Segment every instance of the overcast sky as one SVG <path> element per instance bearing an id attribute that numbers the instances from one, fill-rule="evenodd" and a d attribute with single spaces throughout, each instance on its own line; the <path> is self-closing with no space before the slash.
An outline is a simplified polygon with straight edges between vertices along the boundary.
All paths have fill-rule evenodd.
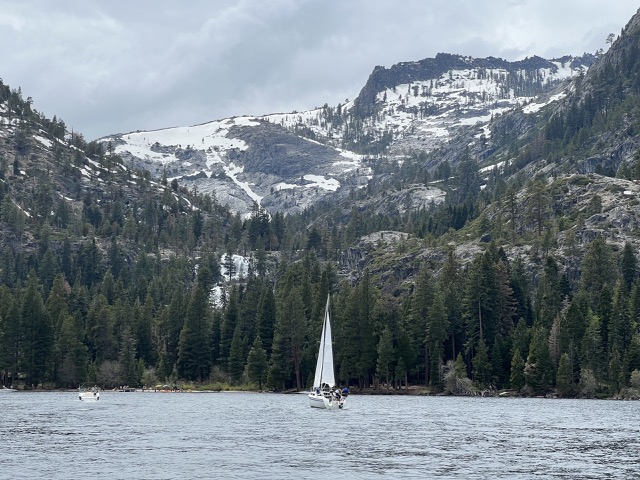
<path id="1" fill-rule="evenodd" d="M 605 49 L 607 33 L 618 34 L 638 8 L 632 0 L 183 0 L 0 0 L 0 79 L 13 88 L 21 87 L 24 97 L 33 97 L 34 107 L 49 117 L 56 115 L 89 140 L 110 134 L 196 124 L 237 115 L 257 115 L 307 109 L 355 98 L 376 65 L 389 67 L 396 63 L 434 57 L 438 52 L 457 53 L 477 57 L 494 56 L 513 61 L 534 55 L 550 58 Z"/>

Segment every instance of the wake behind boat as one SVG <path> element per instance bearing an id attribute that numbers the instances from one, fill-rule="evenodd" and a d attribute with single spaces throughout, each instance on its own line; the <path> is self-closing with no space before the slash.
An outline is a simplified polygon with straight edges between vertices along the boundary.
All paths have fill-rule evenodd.
<path id="1" fill-rule="evenodd" d="M 330 296 L 328 296 L 326 305 L 322 331 L 313 387 L 313 391 L 308 394 L 309 403 L 310 407 L 315 408 L 333 409 L 337 408 L 341 409 L 344 407 L 348 393 L 347 387 L 342 391 L 336 387 L 333 359 L 332 342 L 330 318 Z"/>

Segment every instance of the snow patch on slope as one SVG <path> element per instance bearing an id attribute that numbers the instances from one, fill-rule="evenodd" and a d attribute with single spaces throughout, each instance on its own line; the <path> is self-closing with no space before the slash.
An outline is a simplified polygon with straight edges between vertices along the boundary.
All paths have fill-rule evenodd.
<path id="1" fill-rule="evenodd" d="M 236 125 L 241 126 L 251 126 L 260 125 L 251 117 L 236 117 L 194 126 L 170 128 L 152 131 L 132 132 L 121 136 L 125 143 L 115 147 L 115 153 L 119 154 L 128 153 L 140 159 L 158 162 L 165 164 L 178 161 L 178 158 L 160 147 L 178 147 L 183 149 L 190 148 L 197 150 L 203 150 L 207 152 L 208 165 L 222 162 L 220 153 L 231 149 L 246 150 L 247 146 L 243 141 L 227 137 L 230 128 Z"/>

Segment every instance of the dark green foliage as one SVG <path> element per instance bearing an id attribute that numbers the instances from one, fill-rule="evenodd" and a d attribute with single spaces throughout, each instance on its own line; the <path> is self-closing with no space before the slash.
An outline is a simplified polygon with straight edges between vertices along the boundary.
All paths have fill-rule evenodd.
<path id="1" fill-rule="evenodd" d="M 241 382 L 241 379 L 245 362 L 243 347 L 243 339 L 240 326 L 238 325 L 234 331 L 229 352 L 227 366 L 227 371 L 232 381 L 237 384 Z"/>
<path id="2" fill-rule="evenodd" d="M 581 288 L 591 299 L 597 299 L 600 293 L 606 287 L 612 290 L 615 282 L 615 270 L 610 247 L 600 235 L 591 243 L 583 260 L 582 273 L 580 278 L 581 284 Z"/>
<path id="3" fill-rule="evenodd" d="M 536 306 L 538 311 L 536 320 L 537 324 L 548 329 L 550 328 L 553 320 L 561 308 L 563 299 L 563 292 L 561 286 L 561 278 L 556 260 L 552 257 L 547 257 L 544 269 L 543 277 L 537 292 Z"/>
<path id="4" fill-rule="evenodd" d="M 18 351 L 19 365 L 20 370 L 25 373 L 27 386 L 36 387 L 49 377 L 52 366 L 52 357 L 54 342 L 54 332 L 51 320 L 46 310 L 35 276 L 31 275 L 23 295 L 20 316 L 21 321 L 19 326 L 20 334 L 20 347 Z"/>
<path id="5" fill-rule="evenodd" d="M 491 382 L 491 365 L 488 356 L 488 349 L 484 340 L 485 339 L 480 339 L 473 362 L 473 379 L 479 386 L 484 387 L 488 386 Z"/>
<path id="6" fill-rule="evenodd" d="M 210 332 L 210 317 L 205 292 L 197 285 L 190 297 L 185 322 L 180 334 L 177 364 L 178 374 L 183 378 L 191 380 L 202 380 L 208 378 L 210 369 L 212 364 L 211 357 Z"/>
<path id="7" fill-rule="evenodd" d="M 87 368 L 89 357 L 87 349 L 83 342 L 83 331 L 81 323 L 73 316 L 66 314 L 61 314 L 62 319 L 59 333 L 56 344 L 56 354 L 59 359 L 56 371 L 56 377 L 59 385 L 69 388 L 74 388 L 79 386 L 85 381 L 87 373 Z"/>
<path id="8" fill-rule="evenodd" d="M 10 289 L 4 285 L 0 285 L 0 372 L 2 376 L 2 383 L 7 384 L 9 379 L 17 375 L 18 369 L 18 354 L 21 343 L 20 338 L 19 321 L 19 305 L 18 298 L 14 297 Z"/>
<path id="9" fill-rule="evenodd" d="M 350 384 L 354 382 L 361 386 L 371 384 L 376 364 L 376 349 L 379 333 L 374 332 L 374 317 L 375 299 L 374 292 L 371 287 L 369 273 L 365 270 L 362 280 L 355 289 L 345 288 L 336 304 L 336 326 L 335 330 L 338 341 L 339 351 L 338 355 L 340 378 Z M 381 323 L 380 328 L 384 328 L 385 323 Z"/>
<path id="10" fill-rule="evenodd" d="M 262 343 L 259 336 L 256 337 L 249 353 L 247 360 L 247 371 L 250 381 L 258 383 L 259 390 L 262 390 L 262 387 L 266 380 L 266 376 L 268 367 L 267 358 L 267 353 L 263 347 L 262 349 Z"/>
<path id="11" fill-rule="evenodd" d="M 449 337 L 450 325 L 446 313 L 444 302 L 441 293 L 435 295 L 427 316 L 426 335 L 425 343 L 427 347 L 427 352 L 429 372 L 429 383 L 438 390 L 442 384 L 441 372 L 444 358 L 444 341 Z"/>
<path id="12" fill-rule="evenodd" d="M 599 317 L 590 312 L 587 318 L 587 327 L 581 343 L 581 353 L 580 362 L 583 368 L 589 369 L 597 378 L 603 378 L 606 362 L 606 357 L 603 345 L 602 332 L 602 323 Z"/>
<path id="13" fill-rule="evenodd" d="M 277 321 L 281 324 L 275 328 L 280 331 L 282 335 L 282 341 L 286 350 L 286 355 L 291 363 L 293 370 L 296 389 L 300 391 L 303 387 L 303 380 L 301 368 L 307 323 L 301 293 L 299 288 L 290 283 L 287 288 L 288 293 L 280 299 L 279 315 Z"/>
<path id="14" fill-rule="evenodd" d="M 118 355 L 118 359 L 120 370 L 120 379 L 123 384 L 130 386 L 139 386 L 141 382 L 141 378 L 136 359 L 136 342 L 129 326 L 125 326 L 122 331 L 120 342 L 120 351 Z"/>
<path id="15" fill-rule="evenodd" d="M 523 388 L 525 384 L 525 375 L 524 371 L 525 367 L 525 363 L 523 359 L 519 349 L 516 349 L 513 355 L 511 365 L 510 384 L 512 389 L 519 390 Z"/>
<path id="16" fill-rule="evenodd" d="M 575 385 L 573 379 L 573 374 L 570 357 L 565 352 L 560 358 L 556 379 L 558 394 L 562 397 L 569 397 L 575 395 Z"/>
<path id="17" fill-rule="evenodd" d="M 423 266 L 420 271 L 416 279 L 415 289 L 411 298 L 411 321 L 409 324 L 409 332 L 414 350 L 419 353 L 423 360 L 423 369 L 425 376 L 425 383 L 429 383 L 429 374 L 430 370 L 429 357 L 429 351 L 443 340 L 438 336 L 431 341 L 428 329 L 432 306 L 435 294 L 434 280 L 433 279 L 430 270 Z M 432 357 L 438 359 L 438 352 L 433 352 Z M 436 318 L 434 315 L 433 320 L 440 321 L 445 321 L 441 318 Z"/>
<path id="18" fill-rule="evenodd" d="M 627 292 L 630 292 L 633 284 L 637 276 L 637 259 L 633 251 L 631 244 L 627 242 L 624 247 L 620 265 L 620 269 Z"/>
<path id="19" fill-rule="evenodd" d="M 377 348 L 377 362 L 376 373 L 380 379 L 381 382 L 386 384 L 388 389 L 390 387 L 395 360 L 395 352 L 393 344 L 393 335 L 389 326 L 386 326 L 380 336 L 380 339 Z"/>
<path id="20" fill-rule="evenodd" d="M 545 329 L 541 328 L 536 328 L 533 333 L 530 347 L 524 370 L 526 385 L 530 388 L 533 393 L 542 393 L 549 389 L 554 383 L 554 367 L 550 356 L 548 342 L 548 335 Z"/>
<path id="21" fill-rule="evenodd" d="M 143 369 L 157 366 L 157 377 L 206 381 L 213 365 L 235 384 L 247 380 L 279 389 L 303 388 L 313 375 L 318 337 L 327 294 L 335 279 L 334 272 L 310 256 L 298 263 L 281 266 L 277 288 L 255 276 L 244 284 L 232 286 L 229 297 L 212 314 L 204 291 L 206 268 L 190 280 L 177 261 L 160 271 L 154 257 L 142 256 L 132 268 L 133 276 L 117 279 L 105 265 L 109 257 L 99 258 L 97 271 L 103 272 L 100 280 L 90 280 L 95 285 L 89 290 L 80 274 L 71 287 L 62 274 L 44 275 L 32 276 L 27 288 L 2 286 L 3 307 L 0 311 L 0 350 L 5 383 L 19 372 L 30 375 L 31 383 L 47 381 L 70 388 L 84 381 L 96 379 L 110 385 L 141 385 Z M 434 392 L 444 387 L 443 367 L 457 357 L 463 344 L 467 346 L 468 373 L 479 387 L 527 386 L 530 393 L 542 393 L 556 387 L 561 395 L 576 395 L 578 378 L 592 376 L 597 385 L 607 385 L 612 393 L 627 384 L 631 370 L 640 368 L 640 348 L 634 334 L 638 310 L 635 278 L 630 294 L 621 272 L 612 294 L 601 280 L 602 272 L 586 269 L 593 281 L 580 281 L 570 295 L 557 295 L 566 290 L 557 263 L 548 257 L 537 293 L 538 320 L 532 331 L 524 318 L 516 322 L 518 311 L 528 312 L 531 288 L 520 262 L 505 263 L 505 255 L 491 246 L 476 258 L 467 271 L 460 271 L 451 253 L 435 280 L 427 268 L 420 270 L 413 293 L 401 302 L 373 288 L 367 272 L 355 287 L 343 285 L 332 306 L 337 373 L 342 382 L 365 387 L 380 382 L 393 389 L 404 384 L 428 383 Z M 37 292 L 40 285 L 51 284 L 45 305 Z M 593 283 L 603 286 L 595 300 L 586 293 L 594 291 Z M 9 256 L 13 264 L 31 264 L 18 256 Z M 53 250 L 49 247 L 39 250 L 43 260 Z M 466 329 L 459 322 L 461 310 L 466 313 Z M 123 281 L 135 282 L 134 288 L 123 289 Z M 39 352 L 36 358 L 26 354 L 31 350 Z M 27 335 L 36 329 L 44 335 Z M 580 392 L 587 392 L 581 379 Z M 26 344 L 38 346 L 27 351 Z M 61 270 L 54 264 L 51 273 Z M 32 301 L 19 300 L 23 295 Z"/>

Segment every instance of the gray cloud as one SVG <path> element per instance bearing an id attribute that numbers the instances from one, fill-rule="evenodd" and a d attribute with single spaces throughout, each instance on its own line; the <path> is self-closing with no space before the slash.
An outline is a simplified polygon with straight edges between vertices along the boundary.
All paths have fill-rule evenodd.
<path id="1" fill-rule="evenodd" d="M 473 0 L 325 0 L 204 0 L 176 1 L 70 0 L 55 3 L 46 0 L 0 1 L 0 78 L 34 99 L 34 107 L 50 116 L 56 115 L 89 139 L 113 133 L 200 123 L 229 116 L 302 110 L 355 98 L 374 66 L 428 58 L 439 52 L 457 53 L 479 57 L 491 55 L 513 60 L 537 54 L 549 58 L 604 49 L 606 34 L 619 32 L 636 10 L 627 0 L 610 0 L 604 9 L 601 0 L 499 0 L 488 2 Z"/>

